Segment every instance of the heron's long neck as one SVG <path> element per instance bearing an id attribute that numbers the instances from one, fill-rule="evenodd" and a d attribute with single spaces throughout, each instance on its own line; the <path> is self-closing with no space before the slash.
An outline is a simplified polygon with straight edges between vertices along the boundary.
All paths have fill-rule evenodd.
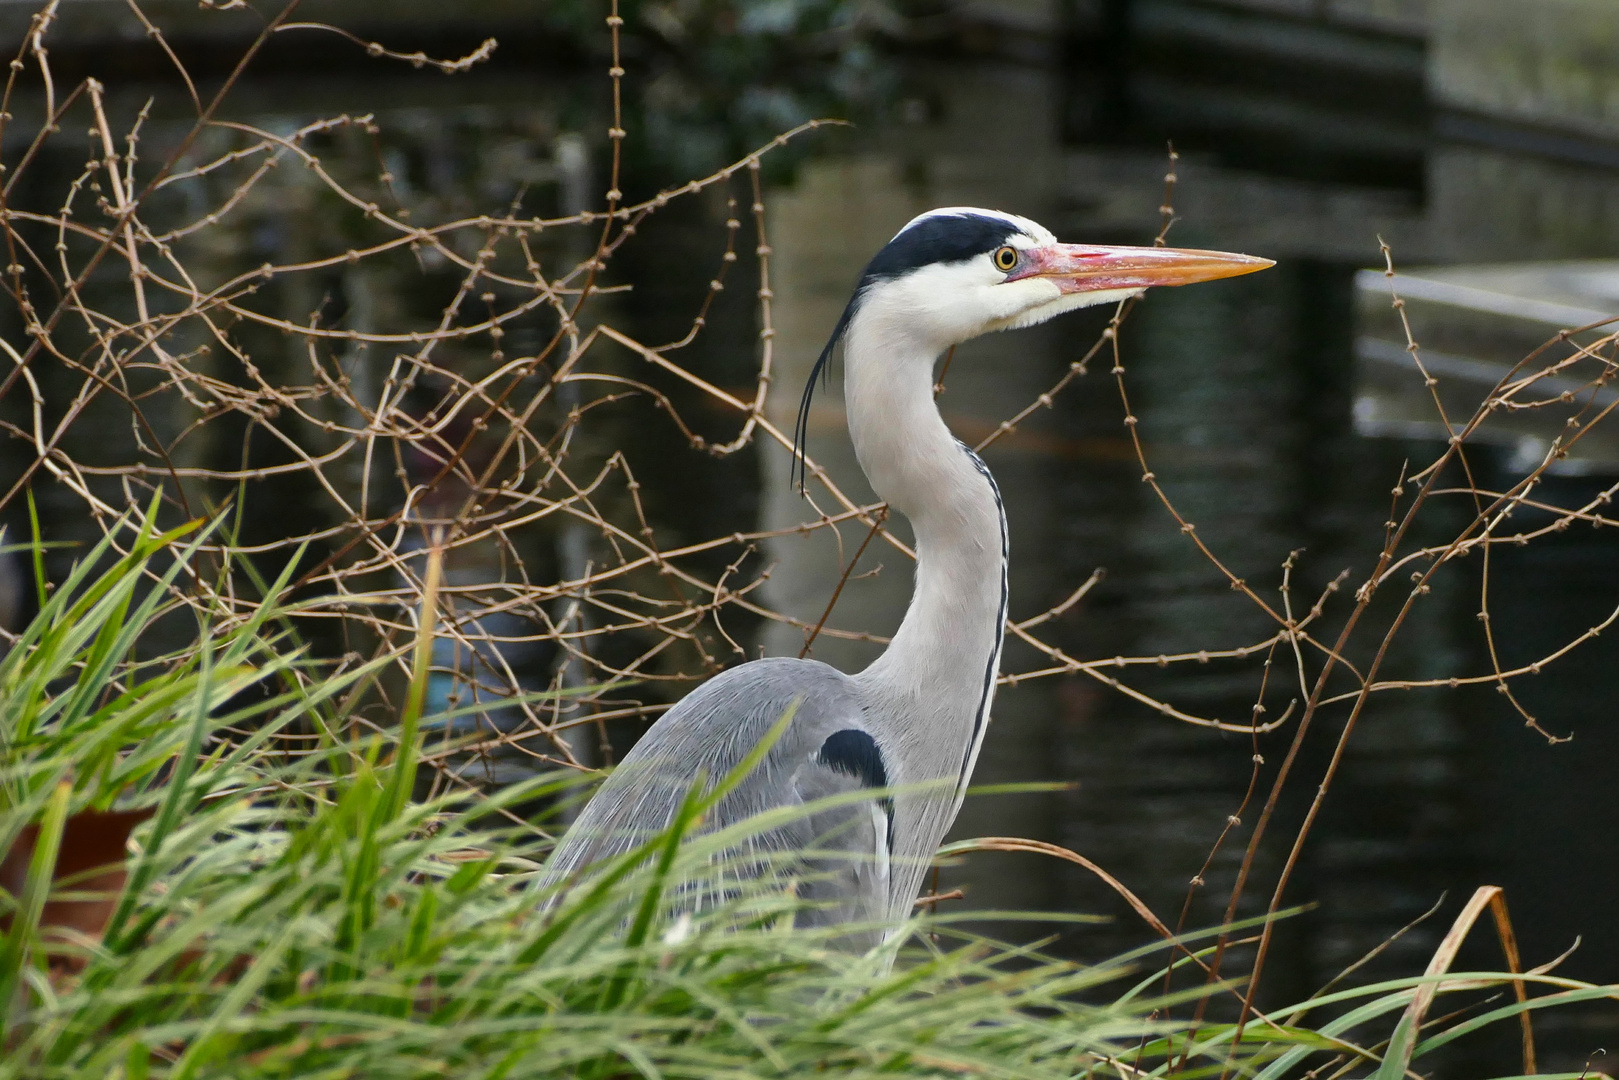
<path id="1" fill-rule="evenodd" d="M 981 461 L 952 436 L 940 417 L 932 392 L 934 362 L 939 351 L 894 327 L 872 326 L 857 318 L 846 339 L 846 396 L 850 430 L 858 459 L 878 495 L 910 520 L 916 537 L 917 558 L 914 597 L 886 653 L 857 677 L 899 719 L 889 736 L 901 743 L 921 743 L 901 760 L 931 762 L 930 775 L 907 777 L 917 781 L 969 774 L 982 740 L 999 663 L 1006 607 L 1006 530 L 999 494 Z"/>

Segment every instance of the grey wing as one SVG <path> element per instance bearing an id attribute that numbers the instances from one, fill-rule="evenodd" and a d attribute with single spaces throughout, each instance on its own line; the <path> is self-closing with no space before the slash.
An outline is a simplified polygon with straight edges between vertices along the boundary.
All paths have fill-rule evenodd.
<path id="1" fill-rule="evenodd" d="M 858 693 L 849 677 L 824 664 L 809 660 L 766 659 L 731 668 L 692 692 L 651 727 L 590 801 L 548 861 L 545 878 L 551 882 L 643 843 L 665 828 L 699 775 L 711 784 L 731 772 L 791 707 L 795 709 L 793 721 L 755 769 L 715 807 L 703 827 L 724 828 L 767 810 L 798 805 L 891 782 L 881 746 L 866 725 Z M 802 878 L 801 890 L 824 906 L 814 922 L 885 919 L 888 908 L 888 857 L 893 818 L 892 801 L 875 798 L 818 810 L 751 839 L 752 846 L 777 852 L 818 851 Z"/>

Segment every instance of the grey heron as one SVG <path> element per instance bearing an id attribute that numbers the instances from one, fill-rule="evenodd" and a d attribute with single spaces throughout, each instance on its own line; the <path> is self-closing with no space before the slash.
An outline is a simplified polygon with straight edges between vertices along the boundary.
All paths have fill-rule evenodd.
<path id="1" fill-rule="evenodd" d="M 984 461 L 949 432 L 933 399 L 934 363 L 951 346 L 993 331 L 1031 326 L 1073 309 L 1119 301 L 1152 286 L 1183 284 L 1245 274 L 1273 265 L 1268 259 L 1212 251 L 1063 244 L 1032 220 L 996 211 L 951 206 L 913 219 L 872 258 L 808 379 L 795 432 L 800 461 L 811 394 L 840 340 L 844 346 L 848 427 L 858 461 L 878 495 L 910 521 L 917 541 L 913 596 L 901 624 L 882 656 L 853 675 L 812 659 L 763 658 L 732 667 L 692 691 L 650 727 L 582 811 L 548 862 L 546 879 L 555 883 L 597 860 L 625 851 L 666 827 L 696 776 L 723 777 L 792 709 L 793 719 L 756 768 L 715 806 L 703 828 L 728 826 L 767 810 L 872 789 L 870 800 L 840 800 L 757 837 L 756 844 L 780 852 L 828 849 L 849 855 L 804 880 L 815 905 L 805 921 L 892 926 L 908 916 L 932 856 L 961 806 L 984 738 L 997 679 L 1008 601 L 1008 538 L 1001 497 Z"/>

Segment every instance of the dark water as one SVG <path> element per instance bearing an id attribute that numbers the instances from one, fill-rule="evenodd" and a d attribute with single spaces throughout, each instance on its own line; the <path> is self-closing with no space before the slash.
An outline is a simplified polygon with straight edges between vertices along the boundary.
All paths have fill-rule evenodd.
<path id="1" fill-rule="evenodd" d="M 857 131 L 824 137 L 770 193 L 781 386 L 800 385 L 865 257 L 915 211 L 953 202 L 998 206 L 1042 219 L 1067 240 L 1147 242 L 1158 228 L 1166 139 L 1180 150 L 1172 242 L 1270 255 L 1280 264 L 1267 274 L 1149 297 L 1124 328 L 1126 378 L 1151 462 L 1168 496 L 1235 572 L 1274 599 L 1288 553 L 1299 550 L 1294 603 L 1304 609 L 1346 567 L 1352 587 L 1373 564 L 1401 462 L 1431 460 L 1437 445 L 1355 434 L 1357 268 L 1377 264 L 1380 232 L 1403 265 L 1612 255 L 1619 232 L 1619 174 L 1592 165 L 1587 150 L 1559 156 L 1448 113 L 1425 94 L 1430 49 L 1420 29 L 1255 12 L 1263 5 L 1120 0 L 1051 12 L 1008 5 L 944 50 L 882 58 L 876 116 Z M 1419 971 L 1459 904 L 1480 883 L 1505 886 L 1527 963 L 1539 963 L 1584 937 L 1566 973 L 1606 981 L 1619 976 L 1618 733 L 1612 636 L 1598 639 L 1523 688 L 1522 699 L 1548 729 L 1577 737 L 1556 747 L 1533 734 L 1489 690 L 1381 695 L 1364 716 L 1284 902 L 1308 908 L 1282 926 L 1265 985 L 1273 1001 L 1308 993 L 1441 900 L 1447 904 L 1372 965 L 1378 975 Z M 1073 791 L 972 801 L 957 834 L 1020 834 L 1065 844 L 1104 865 L 1170 921 L 1259 768 L 1257 794 L 1203 875 L 1186 915 L 1189 928 L 1216 923 L 1291 726 L 1258 740 L 1176 724 L 1088 679 L 1068 676 L 1004 689 L 978 780 L 1074 782 Z M 1227 586 L 1140 481 L 1105 361 L 987 458 L 1005 491 L 1013 533 L 1013 617 L 1041 612 L 1103 566 L 1107 579 L 1050 637 L 1074 656 L 1157 655 L 1249 644 L 1271 633 L 1269 619 Z M 245 81 L 241 109 L 259 118 L 333 109 L 374 110 L 447 202 L 505 196 L 537 166 L 554 167 L 557 138 L 604 126 L 604 98 L 554 54 L 545 72 L 510 58 L 445 85 L 406 74 L 318 74 L 288 62 Z M 785 457 L 771 450 L 712 461 L 675 451 L 658 431 L 608 418 L 600 432 L 634 456 L 665 543 L 797 521 L 804 510 L 784 489 Z M 1607 615 L 1619 593 L 1619 540 L 1586 529 L 1498 555 L 1492 601 L 1506 665 L 1543 655 Z M 1086 316 L 962 349 L 941 406 L 958 431 L 981 433 L 1052 384 L 1100 331 L 1102 316 Z M 713 259 L 728 209 L 717 197 L 681 204 L 653 220 L 616 268 L 639 291 L 614 316 L 644 341 L 679 337 L 707 284 L 681 268 Z M 1148 939 L 1116 897 L 1077 868 L 1020 854 L 983 859 L 945 874 L 975 904 L 1105 912 L 1114 922 L 1067 933 L 1059 947 L 1097 959 Z M 1387 662 L 1387 678 L 1425 678 L 1485 670 L 1473 570 L 1458 566 L 1414 610 Z M 1256 662 L 1150 668 L 1134 684 L 1194 715 L 1245 720 L 1260 689 Z M 1344 719 L 1325 713 L 1303 749 L 1238 914 L 1261 912 Z M 747 384 L 756 328 L 747 257 L 685 363 L 718 385 Z M 776 564 L 772 600 L 797 615 L 818 616 L 838 573 L 827 551 L 783 542 L 759 557 Z M 884 630 L 896 623 L 907 591 L 903 565 L 852 585 L 837 612 L 842 624 Z M 1611 1010 L 1546 1022 L 1558 1054 L 1575 1064 L 1617 1032 Z M 836 384 L 810 446 L 852 490 L 861 490 L 837 416 Z M 722 125 L 666 137 L 703 160 L 742 138 Z M 693 162 L 654 153 L 632 162 L 630 184 L 653 188 Z M 1540 495 L 1565 505 L 1613 482 L 1596 474 L 1556 478 Z M 797 636 L 741 620 L 729 630 L 773 652 L 796 651 Z M 384 282 L 352 296 L 378 304 L 378 320 L 411 306 L 405 286 Z M 1273 718 L 1299 690 L 1280 663 L 1263 700 Z M 815 655 L 848 666 L 870 657 L 870 646 L 825 641 Z M 274 531 L 301 500 L 289 489 L 249 529 Z M 1512 482 L 1502 453 L 1475 456 L 1486 488 Z M 57 534 L 76 535 L 71 503 L 42 495 Z M 1423 526 L 1442 539 L 1466 520 L 1441 504 Z M 568 195 L 553 173 L 534 188 L 552 213 Z M 1013 647 L 1008 672 L 1041 666 L 1030 649 Z M 283 247 L 297 239 L 271 230 L 241 241 Z M 1368 631 L 1350 651 L 1362 663 L 1381 635 Z M 1333 627 L 1349 606 L 1340 593 L 1324 620 Z M 592 156 L 581 175 L 599 181 L 603 160 Z M 1471 962 L 1498 963 L 1482 946 Z"/>

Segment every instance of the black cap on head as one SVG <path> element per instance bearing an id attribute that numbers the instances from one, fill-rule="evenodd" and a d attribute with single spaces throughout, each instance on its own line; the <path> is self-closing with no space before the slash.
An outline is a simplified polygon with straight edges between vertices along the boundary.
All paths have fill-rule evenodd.
<path id="1" fill-rule="evenodd" d="M 866 268 L 861 281 L 862 288 L 874 282 L 894 278 L 929 265 L 963 262 L 1001 247 L 1012 236 L 1023 232 L 1016 224 L 1004 218 L 974 213 L 933 214 L 913 224 L 897 235 L 875 255 Z"/>

